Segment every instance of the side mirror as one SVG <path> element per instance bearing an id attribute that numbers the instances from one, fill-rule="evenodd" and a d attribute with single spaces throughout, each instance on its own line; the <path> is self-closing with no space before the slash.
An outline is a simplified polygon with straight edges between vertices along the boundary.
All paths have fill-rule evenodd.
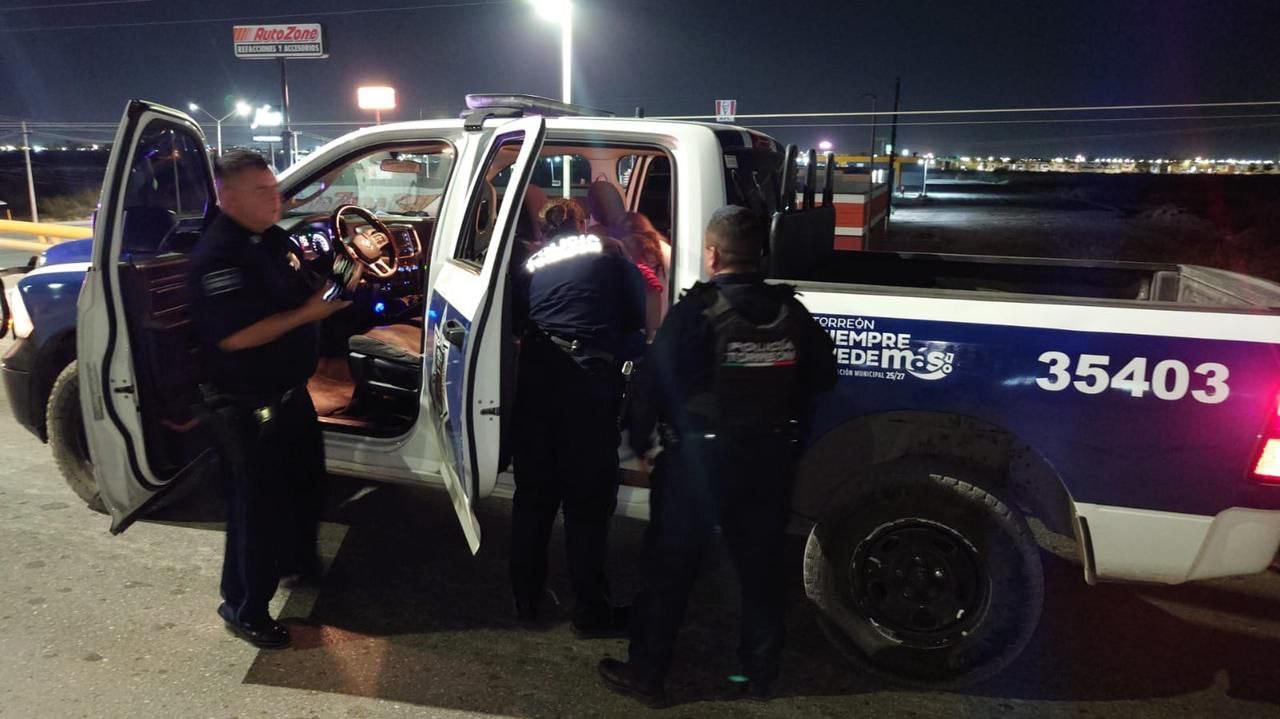
<path id="1" fill-rule="evenodd" d="M 3 278 L 0 278 L 0 339 L 8 335 L 10 324 L 10 311 L 7 299 L 7 292 L 4 283 Z"/>

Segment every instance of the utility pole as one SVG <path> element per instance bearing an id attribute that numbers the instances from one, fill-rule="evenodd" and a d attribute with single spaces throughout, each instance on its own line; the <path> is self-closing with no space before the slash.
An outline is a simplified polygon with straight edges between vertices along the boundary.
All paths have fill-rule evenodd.
<path id="1" fill-rule="evenodd" d="M 869 188 L 873 176 L 876 153 L 875 145 L 876 125 L 876 110 L 878 98 L 876 94 L 872 93 L 863 93 L 862 97 L 871 99 L 871 132 L 870 136 L 868 168 L 869 184 Z"/>
<path id="2" fill-rule="evenodd" d="M 35 191 L 31 158 L 29 134 L 26 120 L 22 121 L 22 132 L 26 171 L 31 220 L 33 222 L 39 222 Z"/>
<path id="3" fill-rule="evenodd" d="M 888 237 L 893 201 L 893 191 L 897 183 L 895 155 L 899 153 L 897 144 L 898 114 L 900 107 L 900 100 L 901 80 L 899 76 L 895 81 L 895 87 L 892 126 L 889 145 L 891 149 L 889 158 L 888 177 L 888 199 L 885 218 L 885 237 Z"/>
<path id="4" fill-rule="evenodd" d="M 282 148 L 288 166 L 296 163 L 296 142 L 290 124 L 290 117 L 289 96 L 286 65 L 287 61 L 285 57 L 280 57 L 279 62 L 281 81 L 282 108 L 283 112 Z"/>

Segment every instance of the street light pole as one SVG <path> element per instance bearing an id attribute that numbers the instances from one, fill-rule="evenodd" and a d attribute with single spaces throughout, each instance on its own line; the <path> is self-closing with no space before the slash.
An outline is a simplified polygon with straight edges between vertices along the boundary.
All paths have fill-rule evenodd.
<path id="1" fill-rule="evenodd" d="M 36 203 L 30 147 L 30 137 L 25 119 L 22 123 L 23 148 L 25 161 L 31 220 L 33 222 L 39 222 L 38 212 Z"/>
<path id="2" fill-rule="evenodd" d="M 571 0 L 531 0 L 536 10 L 545 20 L 561 23 L 561 69 L 562 101 L 567 104 L 572 102 L 571 82 L 573 9 Z M 568 199 L 571 195 L 571 178 L 572 157 L 566 154 L 562 159 L 562 196 Z"/>
<path id="3" fill-rule="evenodd" d="M 242 100 L 238 100 L 234 109 L 222 117 L 218 118 L 200 106 L 195 103 L 189 103 L 188 106 L 191 111 L 197 111 L 201 112 L 215 122 L 216 132 L 217 156 L 221 156 L 223 150 L 221 123 L 234 115 L 247 116 L 251 111 L 250 106 Z"/>
<path id="4" fill-rule="evenodd" d="M 572 4 L 566 0 L 564 4 L 561 38 L 562 88 L 563 102 L 567 104 L 571 103 L 571 71 L 572 49 Z M 563 180 L 563 198 L 571 198 L 572 168 L 572 156 L 564 155 L 562 159 Z"/>
<path id="5" fill-rule="evenodd" d="M 571 72 L 572 50 L 572 33 L 573 15 L 571 2 L 564 2 L 561 39 L 562 89 L 563 102 L 567 104 L 571 103 Z"/>

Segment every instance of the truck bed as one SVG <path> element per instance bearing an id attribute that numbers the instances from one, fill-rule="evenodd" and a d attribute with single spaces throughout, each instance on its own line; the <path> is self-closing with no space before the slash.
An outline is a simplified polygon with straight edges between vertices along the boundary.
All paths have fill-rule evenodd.
<path id="1" fill-rule="evenodd" d="M 801 276 L 779 279 L 908 288 L 1041 295 L 1116 301 L 1171 303 L 1212 307 L 1280 310 L 1280 285 L 1261 279 L 1213 268 L 1187 265 L 919 253 L 865 251 L 832 253 Z"/>

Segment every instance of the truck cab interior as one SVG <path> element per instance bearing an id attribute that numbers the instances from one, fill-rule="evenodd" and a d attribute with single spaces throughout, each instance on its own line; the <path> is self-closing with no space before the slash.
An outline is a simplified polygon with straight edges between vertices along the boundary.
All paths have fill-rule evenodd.
<path id="1" fill-rule="evenodd" d="M 391 437 L 406 432 L 416 419 L 422 387 L 426 288 L 429 266 L 436 242 L 436 222 L 453 161 L 453 149 L 444 143 L 383 148 L 337 164 L 286 199 L 282 226 L 291 233 L 306 265 L 320 275 L 335 276 L 334 266 L 353 259 L 357 269 L 343 291 L 354 303 L 321 324 L 321 363 L 307 386 L 322 422 L 328 429 Z M 659 218 L 669 242 L 672 206 L 670 158 L 660 149 L 576 142 L 546 145 L 540 154 L 517 223 L 515 242 L 536 242 L 539 238 L 539 217 L 545 203 L 566 195 L 564 167 L 569 166 L 568 195 L 596 225 L 617 227 L 623 213 L 646 207 Z M 463 226 L 466 235 L 457 255 L 481 264 L 495 235 L 498 210 L 507 189 L 511 160 L 498 156 L 485 174 L 486 187 Z"/>

